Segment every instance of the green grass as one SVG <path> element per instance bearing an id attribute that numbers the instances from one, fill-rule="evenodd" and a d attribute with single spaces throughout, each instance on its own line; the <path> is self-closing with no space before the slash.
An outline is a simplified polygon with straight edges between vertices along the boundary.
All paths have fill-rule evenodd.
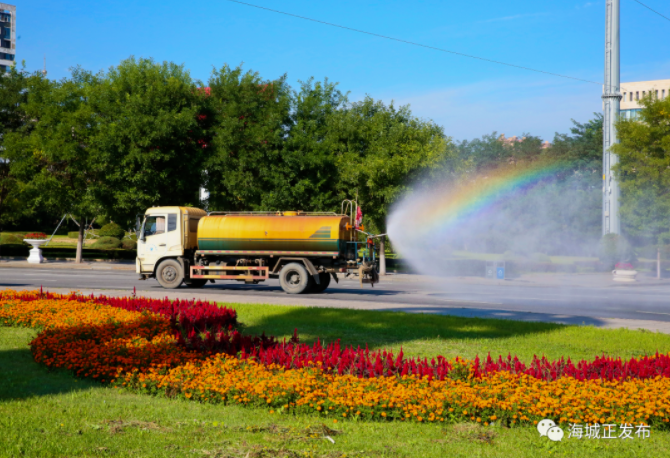
<path id="1" fill-rule="evenodd" d="M 278 457 L 513 457 L 566 456 L 589 457 L 657 457 L 670 455 L 670 432 L 653 431 L 650 440 L 565 440 L 559 444 L 539 437 L 535 428 L 480 427 L 468 424 L 454 425 L 414 424 L 355 421 L 337 422 L 314 416 L 271 414 L 266 409 L 202 404 L 192 401 L 172 400 L 113 389 L 90 381 L 77 379 L 64 371 L 50 371 L 33 361 L 27 344 L 37 333 L 32 329 L 0 327 L 0 457 Z M 591 357 L 602 352 L 621 356 L 670 350 L 670 336 L 636 331 L 614 331 L 549 324 L 473 319 L 427 315 L 275 306 L 234 304 L 248 332 L 265 332 L 279 336 L 289 336 L 297 326 L 304 341 L 311 342 L 318 336 L 358 344 L 370 343 L 372 347 L 404 348 L 407 353 L 433 356 L 438 354 L 472 356 L 477 353 L 516 353 L 526 359 L 536 353 L 551 356 Z M 325 430 L 335 441 L 335 445 L 324 438 L 323 423 L 342 434 Z"/>
<path id="2" fill-rule="evenodd" d="M 302 342 L 311 343 L 318 338 L 329 343 L 340 338 L 342 343 L 379 348 L 403 349 L 406 355 L 461 357 L 473 358 L 477 355 L 484 356 L 490 352 L 492 356 L 512 354 L 523 360 L 529 360 L 535 355 L 544 355 L 552 359 L 563 356 L 575 359 L 590 359 L 603 354 L 625 357 L 637 356 L 659 352 L 670 352 L 670 335 L 622 329 L 612 330 L 599 329 L 591 326 L 568 326 L 551 323 L 527 322 L 491 319 L 467 318 L 439 315 L 324 308 L 247 304 L 226 304 L 236 309 L 240 320 L 246 327 L 245 332 L 255 334 L 264 333 L 289 338 L 297 327 Z"/>

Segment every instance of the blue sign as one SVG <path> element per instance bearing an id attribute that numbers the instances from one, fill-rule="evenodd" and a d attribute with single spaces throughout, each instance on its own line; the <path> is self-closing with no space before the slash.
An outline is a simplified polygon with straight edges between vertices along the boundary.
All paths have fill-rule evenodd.
<path id="1" fill-rule="evenodd" d="M 497 267 L 496 276 L 497 274 L 497 279 L 504 279 L 505 277 L 505 268 L 503 267 Z"/>

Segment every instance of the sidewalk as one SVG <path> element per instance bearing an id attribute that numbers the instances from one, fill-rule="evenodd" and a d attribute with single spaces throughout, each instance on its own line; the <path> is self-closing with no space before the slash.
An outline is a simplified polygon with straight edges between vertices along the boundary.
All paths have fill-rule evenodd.
<path id="1" fill-rule="evenodd" d="M 71 260 L 49 260 L 40 264 L 33 264 L 29 263 L 25 260 L 7 259 L 0 259 L 0 268 L 15 268 L 38 269 L 72 269 L 95 270 L 114 270 L 135 271 L 135 261 L 119 261 L 97 260 L 87 260 L 78 264 Z"/>

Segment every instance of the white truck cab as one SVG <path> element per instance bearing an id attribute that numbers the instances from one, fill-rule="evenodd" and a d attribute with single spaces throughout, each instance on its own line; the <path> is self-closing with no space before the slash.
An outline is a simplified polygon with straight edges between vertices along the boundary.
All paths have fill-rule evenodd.
<path id="1" fill-rule="evenodd" d="M 152 207 L 145 212 L 144 219 L 138 237 L 136 265 L 136 272 L 144 278 L 156 277 L 160 284 L 169 283 L 172 278 L 182 278 L 188 266 L 184 266 L 184 256 L 189 257 L 189 251 L 197 250 L 197 231 L 198 221 L 207 214 L 204 210 L 188 207 L 175 207 Z M 181 272 L 177 271 L 181 268 Z"/>

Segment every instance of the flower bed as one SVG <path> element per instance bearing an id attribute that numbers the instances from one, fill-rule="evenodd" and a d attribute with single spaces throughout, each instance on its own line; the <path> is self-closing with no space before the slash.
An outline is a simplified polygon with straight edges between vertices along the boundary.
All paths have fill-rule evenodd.
<path id="1" fill-rule="evenodd" d="M 47 235 L 46 234 L 41 232 L 37 233 L 33 233 L 28 233 L 22 237 L 24 238 L 22 239 L 33 239 L 37 240 L 46 239 L 47 237 Z"/>
<path id="2" fill-rule="evenodd" d="M 155 302 L 146 299 L 69 296 L 35 292 L 1 291 L 0 296 L 0 323 L 44 328 L 30 344 L 35 360 L 49 367 L 69 369 L 77 375 L 149 393 L 181 396 L 206 402 L 219 402 L 261 406 L 288 412 L 311 412 L 333 418 L 360 418 L 408 421 L 501 421 L 506 424 L 527 424 L 547 417 L 561 423 L 642 423 L 667 427 L 670 416 L 670 364 L 667 354 L 625 361 L 601 357 L 591 362 L 550 361 L 536 358 L 528 367 L 513 357 L 483 360 L 407 359 L 400 352 L 396 358 L 391 352 L 315 344 L 311 346 L 298 343 L 297 338 L 279 344 L 274 338 L 243 336 L 233 326 L 234 311 L 210 312 L 218 331 L 209 333 L 207 320 L 200 322 L 201 328 L 190 327 L 193 339 L 184 336 L 178 311 L 196 307 L 195 302 Z M 228 317 L 227 329 L 224 325 L 223 315 Z"/>

